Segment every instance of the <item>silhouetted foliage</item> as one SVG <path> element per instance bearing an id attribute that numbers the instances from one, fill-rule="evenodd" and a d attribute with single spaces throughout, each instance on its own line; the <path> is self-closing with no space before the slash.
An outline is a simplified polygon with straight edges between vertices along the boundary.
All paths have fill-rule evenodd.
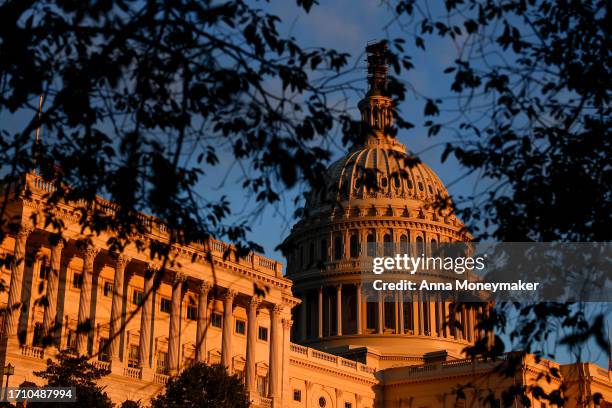
<path id="1" fill-rule="evenodd" d="M 249 399 L 244 386 L 236 375 L 229 375 L 223 365 L 209 365 L 202 363 L 197 363 L 184 370 L 176 377 L 170 379 L 164 392 L 156 397 L 151 404 L 151 408 L 203 408 L 208 407 L 231 408 L 246 408 L 250 406 Z"/>
<path id="2" fill-rule="evenodd" d="M 128 400 L 127 400 L 123 402 L 122 403 L 120 407 L 121 408 L 143 408 L 143 406 L 140 401 Z"/>
<path id="3" fill-rule="evenodd" d="M 491 238 L 500 241 L 609 241 L 612 221 L 612 168 L 609 161 L 612 151 L 610 140 L 611 115 L 610 102 L 609 1 L 509 1 L 449 0 L 437 3 L 404 0 L 386 3 L 395 10 L 398 23 L 416 47 L 428 53 L 427 41 L 435 36 L 452 41 L 458 50 L 456 60 L 442 72 L 452 77 L 449 95 L 429 95 L 424 110 L 429 136 L 443 136 L 447 142 L 442 161 L 452 154 L 469 173 L 477 172 L 482 180 L 474 195 L 456 198 L 461 204 L 459 213 L 477 239 Z M 548 340 L 557 339 L 558 344 L 567 346 L 579 362 L 588 341 L 593 340 L 604 350 L 608 350 L 603 315 L 589 316 L 583 305 L 544 303 L 535 305 L 515 304 L 498 304 L 493 314 L 481 325 L 509 335 L 517 347 L 544 357 L 555 357 L 545 351 Z M 505 394 L 506 403 L 529 392 L 544 400 L 559 404 L 559 394 L 546 395 L 538 390 L 514 389 Z M 492 352 L 482 343 L 468 351 L 473 355 L 497 355 L 504 351 L 499 340 Z M 459 113 L 454 120 L 435 121 L 442 110 Z M 507 316 L 518 316 L 511 326 Z"/>
<path id="4" fill-rule="evenodd" d="M 98 368 L 88 362 L 88 357 L 82 356 L 76 356 L 66 351 L 62 351 L 57 356 L 55 360 L 47 359 L 47 368 L 43 371 L 34 372 L 34 375 L 45 380 L 48 387 L 74 387 L 76 392 L 76 402 L 48 402 L 40 403 L 32 402 L 28 403 L 28 407 L 39 407 L 56 408 L 79 406 L 96 408 L 110 408 L 113 406 L 110 399 L 104 391 L 102 387 L 96 384 L 96 381 L 109 374 L 109 372 Z"/>

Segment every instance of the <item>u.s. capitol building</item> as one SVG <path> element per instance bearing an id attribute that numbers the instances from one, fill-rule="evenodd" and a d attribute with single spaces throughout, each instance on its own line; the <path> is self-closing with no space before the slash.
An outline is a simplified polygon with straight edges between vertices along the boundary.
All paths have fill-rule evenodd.
<path id="1" fill-rule="evenodd" d="M 155 281 L 160 264 L 132 246 L 119 255 L 108 252 L 106 243 L 112 232 L 95 235 L 89 247 L 75 245 L 82 237 L 79 204 L 58 204 L 53 212 L 66 224 L 62 240 L 50 245 L 51 227 L 32 224 L 32 214 L 43 212 L 45 195 L 55 187 L 34 174 L 25 174 L 22 185 L 5 188 L 29 190 L 32 194 L 17 194 L 7 209 L 7 216 L 22 220 L 17 233 L 8 233 L 0 246 L 5 255 L 14 255 L 12 264 L 1 271 L 6 290 L 0 293 L 0 302 L 5 306 L 0 345 L 0 367 L 14 365 L 15 373 L 8 378 L 8 386 L 18 386 L 25 381 L 40 382 L 33 372 L 45 369 L 46 360 L 65 348 L 91 356 L 94 364 L 112 372 L 100 381 L 116 404 L 128 399 L 146 402 L 162 390 L 169 378 L 196 361 L 222 364 L 243 379 L 254 407 L 361 408 L 388 407 L 422 408 L 481 407 L 490 394 L 498 398 L 507 387 L 537 384 L 545 390 L 557 389 L 564 382 L 568 407 L 595 407 L 591 396 L 600 392 L 609 405 L 612 400 L 612 384 L 608 371 L 588 362 L 562 365 L 524 354 L 519 372 L 512 378 L 499 377 L 494 368 L 505 362 L 467 359 L 463 349 L 490 335 L 476 325 L 490 306 L 484 303 L 456 306 L 437 297 L 405 297 L 402 291 L 368 293 L 361 289 L 360 251 L 372 244 L 422 245 L 469 240 L 462 224 L 453 213 L 435 211 L 430 203 L 449 194 L 436 174 L 425 164 L 406 166 L 407 148 L 385 132 L 392 126 L 393 101 L 386 94 L 386 69 L 375 49 L 370 54 L 369 90 L 359 105 L 365 138 L 329 168 L 326 187 L 310 194 L 304 217 L 298 221 L 283 244 L 287 251 L 287 269 L 279 262 L 254 253 L 245 258 L 223 256 L 232 250 L 228 244 L 213 240 L 173 248 L 175 267 L 167 266 L 160 283 Z M 169 233 L 163 223 L 143 215 L 150 229 L 140 239 L 167 242 Z M 376 175 L 375 189 L 363 181 L 366 170 Z M 550 407 L 530 394 L 532 408 Z M 544 380 L 547 373 L 556 368 L 561 375 Z M 113 212 L 113 205 L 101 199 L 98 203 Z M 91 331 L 76 331 L 81 324 L 90 324 Z M 43 347 L 42 338 L 53 338 L 52 345 Z M 256 288 L 267 287 L 267 294 L 261 298 Z"/>

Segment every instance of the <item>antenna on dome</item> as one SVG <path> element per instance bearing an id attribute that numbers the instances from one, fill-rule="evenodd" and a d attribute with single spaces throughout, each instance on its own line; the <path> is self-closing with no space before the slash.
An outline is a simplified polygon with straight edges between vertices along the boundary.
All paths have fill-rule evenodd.
<path id="1" fill-rule="evenodd" d="M 388 44 L 386 40 L 381 41 L 371 41 L 367 43 L 366 47 L 368 68 L 368 72 L 367 76 L 369 85 L 369 94 L 378 91 L 384 94 L 387 88 L 388 60 Z"/>

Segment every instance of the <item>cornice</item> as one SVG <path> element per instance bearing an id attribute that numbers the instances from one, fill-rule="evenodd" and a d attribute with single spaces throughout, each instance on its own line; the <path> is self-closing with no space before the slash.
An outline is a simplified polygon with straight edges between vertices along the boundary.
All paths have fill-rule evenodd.
<path id="1" fill-rule="evenodd" d="M 330 367 L 319 365 L 308 360 L 300 359 L 293 357 L 289 357 L 289 362 L 306 368 L 317 370 L 323 372 L 329 373 L 347 378 L 365 385 L 374 386 L 379 385 L 380 381 L 372 374 L 364 373 L 364 376 L 372 376 L 372 378 L 365 378 L 361 376 L 353 374 L 347 372 L 342 370 L 334 369 Z"/>

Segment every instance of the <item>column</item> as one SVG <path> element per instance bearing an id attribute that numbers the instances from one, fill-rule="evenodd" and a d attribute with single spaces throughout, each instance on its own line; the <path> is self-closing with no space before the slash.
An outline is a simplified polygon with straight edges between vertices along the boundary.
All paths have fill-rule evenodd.
<path id="1" fill-rule="evenodd" d="M 382 334 L 384 331 L 384 308 L 382 292 L 379 291 L 378 294 L 378 334 Z"/>
<path id="2" fill-rule="evenodd" d="M 302 302 L 300 308 L 300 339 L 304 342 L 307 338 L 307 325 L 308 321 L 307 316 L 308 315 L 307 311 L 308 305 L 307 303 L 308 291 L 304 291 L 302 295 Z"/>
<path id="3" fill-rule="evenodd" d="M 413 293 L 412 296 L 412 323 L 413 335 L 419 335 L 421 334 L 420 329 L 419 312 L 419 308 L 418 293 Z"/>
<path id="4" fill-rule="evenodd" d="M 199 287 L 198 300 L 198 312 L 196 334 L 196 360 L 199 362 L 206 362 L 206 334 L 208 322 L 208 318 L 207 314 L 208 310 L 208 295 L 212 286 L 209 282 L 203 281 Z"/>
<path id="5" fill-rule="evenodd" d="M 144 280 L 144 286 L 142 304 L 140 305 L 141 313 L 140 336 L 140 356 L 139 366 L 145 371 L 151 368 L 150 360 L 150 352 L 152 320 L 153 296 L 155 278 L 158 272 L 157 265 L 150 264 L 145 271 Z"/>
<path id="6" fill-rule="evenodd" d="M 80 356 L 88 354 L 88 343 L 89 335 L 94 328 L 93 323 L 90 319 L 90 308 L 93 277 L 94 261 L 100 249 L 89 245 L 82 250 L 83 261 L 82 282 L 80 293 L 78 317 L 77 344 L 77 352 Z"/>
<path id="7" fill-rule="evenodd" d="M 5 321 L 5 326 L 4 333 L 9 338 L 17 333 L 17 328 L 21 310 L 21 300 L 25 261 L 25 257 L 27 238 L 34 229 L 33 227 L 22 225 L 15 239 L 13 258 L 11 262 L 11 276 L 8 300 L 7 315 Z"/>
<path id="8" fill-rule="evenodd" d="M 443 310 L 444 304 L 443 302 L 438 300 L 437 303 L 438 307 L 437 314 L 438 328 L 439 326 L 438 335 L 440 337 L 444 337 L 445 330 L 444 325 Z"/>
<path id="9" fill-rule="evenodd" d="M 185 282 L 186 277 L 183 273 L 177 272 L 174 277 L 173 282 L 171 304 L 171 309 L 169 327 L 168 349 L 169 375 L 175 375 L 179 372 L 180 366 L 180 331 L 182 296 L 183 283 Z"/>
<path id="10" fill-rule="evenodd" d="M 224 310 L 222 338 L 222 344 L 221 361 L 231 375 L 232 357 L 232 327 L 234 323 L 233 316 L 233 301 L 237 293 L 235 291 L 227 289 L 223 299 Z"/>
<path id="11" fill-rule="evenodd" d="M 282 338 L 282 334 L 279 327 L 279 322 L 282 309 L 282 305 L 274 305 L 270 311 L 271 326 L 269 360 L 269 396 L 272 400 L 272 408 L 281 408 L 280 403 L 280 386 L 279 382 L 282 369 L 281 364 L 280 347 Z"/>
<path id="12" fill-rule="evenodd" d="M 120 335 L 123 322 L 122 319 L 124 284 L 124 277 L 125 269 L 131 259 L 129 256 L 121 254 L 117 256 L 116 260 L 113 285 L 113 293 L 111 310 L 110 333 L 110 354 L 113 361 L 118 363 L 120 355 Z"/>
<path id="13" fill-rule="evenodd" d="M 444 334 L 446 338 L 450 338 L 451 336 L 451 313 L 450 302 L 446 301 L 443 302 L 444 310 Z"/>
<path id="14" fill-rule="evenodd" d="M 433 299 L 432 301 L 430 296 L 430 299 L 428 303 L 429 311 L 430 336 L 437 336 L 436 317 L 436 303 Z"/>
<path id="15" fill-rule="evenodd" d="M 356 285 L 356 306 L 357 328 L 357 334 L 362 334 L 363 328 L 363 318 L 362 295 L 362 288 L 361 283 L 360 283 Z"/>
<path id="16" fill-rule="evenodd" d="M 337 307 L 336 305 L 337 319 L 337 327 L 336 334 L 339 336 L 343 335 L 342 334 L 342 284 L 340 284 L 336 286 Z"/>
<path id="17" fill-rule="evenodd" d="M 394 295 L 394 334 L 398 334 L 399 332 L 399 309 L 398 311 L 399 298 L 397 292 Z"/>
<path id="18" fill-rule="evenodd" d="M 256 349 L 258 329 L 257 315 L 257 311 L 261 301 L 258 297 L 253 296 L 249 301 L 247 315 L 247 337 L 246 360 L 246 364 L 245 381 L 248 395 L 252 396 L 257 393 L 256 378 Z"/>
<path id="19" fill-rule="evenodd" d="M 404 319 L 405 321 L 404 310 L 404 305 L 403 292 L 399 290 L 398 298 L 399 298 L 398 302 L 399 306 L 399 334 L 404 334 L 404 330 L 405 324 Z"/>
<path id="20" fill-rule="evenodd" d="M 289 361 L 290 339 L 290 331 L 294 321 L 288 318 L 282 319 L 283 335 L 283 341 L 281 349 L 282 366 L 281 369 L 282 374 L 280 391 L 281 395 L 279 406 L 288 405 L 283 403 L 283 401 L 292 401 L 292 393 L 289 384 L 290 380 L 289 373 Z"/>
<path id="21" fill-rule="evenodd" d="M 421 335 L 425 335 L 425 330 L 424 309 L 424 303 L 423 296 L 421 293 L 419 296 L 418 306 L 418 310 L 419 334 Z"/>
<path id="22" fill-rule="evenodd" d="M 59 278 L 61 263 L 61 255 L 64 244 L 63 238 L 51 247 L 50 268 L 49 273 L 48 271 L 46 294 L 47 305 L 44 310 L 43 325 L 42 331 L 43 337 L 45 343 L 54 346 L 57 344 L 57 299 L 59 284 Z"/>
<path id="23" fill-rule="evenodd" d="M 319 319 L 318 320 L 318 337 L 321 338 L 323 337 L 323 286 L 319 287 L 318 300 L 318 315 Z"/>

